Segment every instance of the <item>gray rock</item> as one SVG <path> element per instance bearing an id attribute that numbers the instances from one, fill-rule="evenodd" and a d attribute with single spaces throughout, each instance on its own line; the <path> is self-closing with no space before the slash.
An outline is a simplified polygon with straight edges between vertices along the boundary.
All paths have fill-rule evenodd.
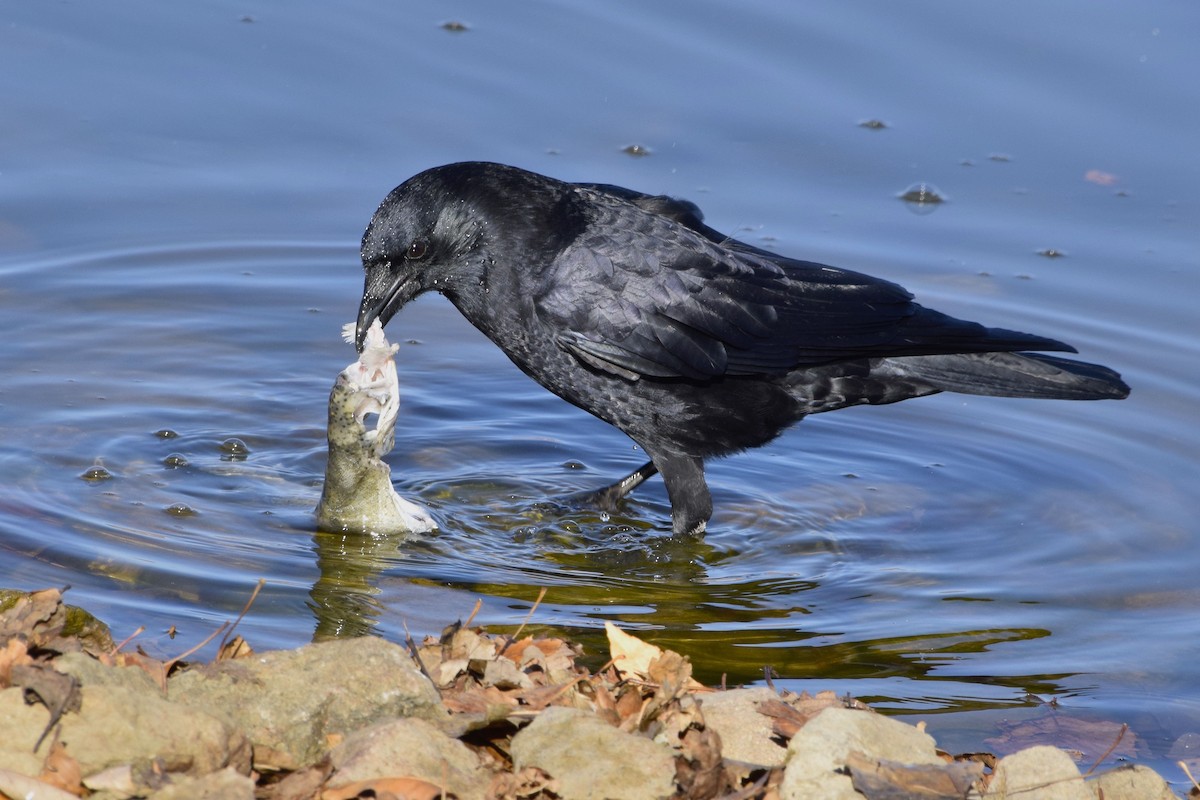
<path id="1" fill-rule="evenodd" d="M 1153 770 L 1141 765 L 1131 765 L 1117 768 L 1100 775 L 1088 784 L 1097 798 L 1102 790 L 1104 800 L 1177 800 L 1177 796 L 1171 789 L 1167 782 Z"/>
<path id="2" fill-rule="evenodd" d="M 782 800 L 809 800 L 816 797 L 825 800 L 862 800 L 862 795 L 855 791 L 849 775 L 839 773 L 851 752 L 858 751 L 877 759 L 883 759 L 908 764 L 944 764 L 936 752 L 934 740 L 928 735 L 905 723 L 866 711 L 832 707 L 824 710 L 805 724 L 790 742 L 781 793 Z"/>
<path id="3" fill-rule="evenodd" d="M 177 707 L 157 695 L 115 686 L 86 686 L 82 688 L 82 710 L 78 713 L 64 716 L 61 737 L 72 756 L 79 761 L 85 776 L 115 765 L 156 760 L 165 772 L 202 775 L 230 767 L 243 774 L 250 773 L 251 743 L 239 729 L 202 710 Z"/>
<path id="4" fill-rule="evenodd" d="M 11 687 L 0 691 L 0 768 L 28 776 L 39 775 L 46 752 L 46 744 L 37 754 L 33 753 L 33 747 L 49 721 L 49 713 L 42 705 L 26 705 L 21 687 Z"/>
<path id="5" fill-rule="evenodd" d="M 480 764 L 477 756 L 465 744 L 448 736 L 432 724 L 420 719 L 398 719 L 373 726 L 350 735 L 331 752 L 331 759 L 335 772 L 325 785 L 329 788 L 336 789 L 358 781 L 389 777 L 415 777 L 445 788 L 463 800 L 483 800 L 491 776 Z"/>
<path id="6" fill-rule="evenodd" d="M 132 783 L 140 789 L 155 788 L 147 782 L 151 775 L 173 774 L 202 775 L 229 767 L 240 773 L 250 773 L 250 740 L 228 722 L 197 709 L 174 707 L 156 691 L 133 690 L 118 683 L 81 686 L 81 710 L 62 716 L 60 737 L 69 754 L 79 762 L 84 777 L 123 765 L 131 766 Z M 0 692 L 0 767 L 31 775 L 38 775 L 49 746 L 46 741 L 36 754 L 32 748 L 49 721 L 49 711 L 42 705 L 25 706 L 20 689 L 12 688 Z"/>
<path id="7" fill-rule="evenodd" d="M 720 735 L 722 756 L 730 759 L 768 767 L 781 766 L 786 759 L 787 749 L 772 738 L 772 722 L 770 718 L 760 713 L 757 708 L 758 703 L 779 699 L 778 694 L 767 687 L 755 687 L 729 690 L 698 695 L 705 724 Z"/>
<path id="8" fill-rule="evenodd" d="M 418 717 L 440 723 L 448 716 L 432 683 L 416 668 L 405 649 L 375 637 L 364 637 L 315 643 L 290 651 L 275 651 L 194 668 L 172 678 L 169 683 L 170 699 L 220 714 L 245 730 L 254 743 L 256 764 L 293 770 L 313 763 L 325 755 L 330 735 L 344 735 L 378 722 L 399 717 Z"/>
<path id="9" fill-rule="evenodd" d="M 587 712 L 563 707 L 550 707 L 540 713 L 532 723 L 514 736 L 511 751 L 516 771 L 532 766 L 542 769 L 558 781 L 558 794 L 565 800 L 653 800 L 670 796 L 674 791 L 675 761 L 669 749 L 641 736 L 621 731 Z"/>
<path id="10" fill-rule="evenodd" d="M 225 769 L 207 775 L 180 780 L 150 795 L 148 800 L 255 800 L 255 783 L 247 776 L 230 769 Z"/>
<path id="11" fill-rule="evenodd" d="M 1095 800 L 1095 795 L 1083 780 L 1076 765 L 1069 755 L 1059 748 L 1042 745 L 1028 748 L 1003 758 L 996 765 L 986 798 L 990 800 L 998 800 L 1016 797 L 1027 798 L 1031 800 Z"/>
<path id="12" fill-rule="evenodd" d="M 163 696 L 162 688 L 145 670 L 135 666 L 121 667 L 108 666 L 91 656 L 81 652 L 63 654 L 54 661 L 53 667 L 56 671 L 73 676 L 83 685 L 124 687 L 131 690 L 152 693 Z"/>

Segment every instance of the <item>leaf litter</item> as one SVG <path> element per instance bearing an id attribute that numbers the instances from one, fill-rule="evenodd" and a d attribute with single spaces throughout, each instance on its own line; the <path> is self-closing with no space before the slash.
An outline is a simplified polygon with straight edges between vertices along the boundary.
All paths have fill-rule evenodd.
<path id="1" fill-rule="evenodd" d="M 657 647 L 606 622 L 610 660 L 594 672 L 582 664 L 582 647 L 556 636 L 525 634 L 492 634 L 470 624 L 471 617 L 418 644 L 409 637 L 407 644 L 415 663 L 434 685 L 450 718 L 449 733 L 475 751 L 492 775 L 484 796 L 496 800 L 559 800 L 556 779 L 534 766 L 515 770 L 511 748 L 513 735 L 551 705 L 582 709 L 621 730 L 666 744 L 674 756 L 676 797 L 703 800 L 779 799 L 784 767 L 767 767 L 724 759 L 720 735 L 704 721 L 704 698 L 717 691 L 694 680 L 689 658 Z M 87 797 L 78 763 L 57 734 L 61 717 L 79 710 L 79 681 L 54 669 L 54 660 L 64 653 L 83 652 L 109 666 L 142 669 L 161 687 L 171 673 L 189 666 L 179 657 L 165 661 L 114 643 L 101 622 L 62 602 L 62 591 L 49 588 L 0 603 L 0 688 L 22 687 L 26 703 L 42 703 L 52 712 L 35 752 L 48 740 L 40 774 L 26 777 L 0 769 L 0 796 Z M 986 790 L 996 758 L 989 753 L 943 754 L 945 765 L 907 765 L 852 751 L 845 766 L 856 790 L 869 800 L 899 798 L 950 800 Z M 327 756 L 320 763 L 299 770 L 255 773 L 256 797 L 265 800 L 350 800 L 357 798 L 424 800 L 455 797 L 441 785 L 410 775 L 395 775 L 331 787 L 326 783 L 334 771 Z M 988 744 L 1002 753 L 1045 742 L 1079 753 L 1130 758 L 1144 754 L 1132 732 L 1114 723 L 1077 720 L 1051 708 L 1042 718 L 1004 727 Z M 784 746 L 810 720 L 829 707 L 869 709 L 858 701 L 826 691 L 813 695 L 778 690 L 776 698 L 756 704 L 757 712 L 769 720 L 773 739 Z M 247 643 L 223 625 L 206 642 L 226 630 L 216 660 L 247 658 L 254 653 Z"/>

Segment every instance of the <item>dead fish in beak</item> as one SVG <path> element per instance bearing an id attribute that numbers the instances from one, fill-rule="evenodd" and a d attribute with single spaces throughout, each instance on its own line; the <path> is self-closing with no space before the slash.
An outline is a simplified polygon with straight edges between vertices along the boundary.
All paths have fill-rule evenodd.
<path id="1" fill-rule="evenodd" d="M 316 511 L 318 525 L 322 530 L 387 535 L 427 532 L 436 529 L 436 523 L 424 508 L 399 496 L 392 486 L 389 467 L 381 458 L 393 448 L 395 426 L 399 408 L 399 382 L 393 357 L 399 346 L 388 342 L 377 319 L 367 330 L 360 358 L 339 374 L 330 395 L 328 410 L 328 458 L 322 495 Z M 354 342 L 355 326 L 351 322 L 344 332 L 350 342 Z M 376 415 L 374 427 L 368 427 L 366 417 Z"/>

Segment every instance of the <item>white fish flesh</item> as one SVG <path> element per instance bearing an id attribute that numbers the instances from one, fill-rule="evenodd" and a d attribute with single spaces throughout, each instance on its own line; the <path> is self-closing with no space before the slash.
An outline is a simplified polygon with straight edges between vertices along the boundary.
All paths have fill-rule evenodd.
<path id="1" fill-rule="evenodd" d="M 322 495 L 316 511 L 318 525 L 322 530 L 387 535 L 426 532 L 436 529 L 435 521 L 424 508 L 399 496 L 392 485 L 389 466 L 381 460 L 393 447 L 395 426 L 399 409 L 399 381 L 393 357 L 399 346 L 388 342 L 377 320 L 368 332 L 360 359 L 340 372 L 331 391 L 328 408 L 328 458 Z M 342 334 L 353 342 L 354 325 L 349 323 Z M 376 415 L 373 426 L 368 425 L 368 415 Z"/>

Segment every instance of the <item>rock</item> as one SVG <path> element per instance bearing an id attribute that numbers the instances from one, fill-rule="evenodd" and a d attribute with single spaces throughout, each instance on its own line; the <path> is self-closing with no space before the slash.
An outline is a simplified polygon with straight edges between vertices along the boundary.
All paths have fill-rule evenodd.
<path id="1" fill-rule="evenodd" d="M 331 752 L 331 761 L 336 771 L 326 784 L 328 788 L 335 789 L 360 781 L 390 777 L 414 777 L 445 788 L 462 800 L 483 800 L 491 775 L 480 765 L 478 757 L 465 744 L 448 736 L 432 724 L 420 719 L 399 719 L 382 723 L 352 734 Z"/>
<path id="2" fill-rule="evenodd" d="M 1057 747 L 1042 745 L 1025 749 L 1001 759 L 996 765 L 988 792 L 985 796 L 986 800 L 999 800 L 1016 796 L 1033 800 L 1095 800 L 1096 796 L 1084 782 L 1075 763 L 1067 753 Z"/>
<path id="3" fill-rule="evenodd" d="M 255 800 L 255 783 L 247 776 L 230 769 L 225 769 L 207 775 L 178 781 L 150 795 L 148 800 Z"/>
<path id="4" fill-rule="evenodd" d="M 1171 789 L 1167 782 L 1153 770 L 1140 764 L 1120 767 L 1103 773 L 1089 783 L 1095 796 L 1108 800 L 1177 800 L 1177 796 Z"/>
<path id="5" fill-rule="evenodd" d="M 824 800 L 862 800 L 862 795 L 855 791 L 849 775 L 841 773 L 851 752 L 858 751 L 876 758 L 907 764 L 944 764 L 937 754 L 933 738 L 910 725 L 867 711 L 831 707 L 825 709 L 805 724 L 789 743 L 786 767 L 780 793 L 783 800 L 808 800 L 815 797 Z"/>
<path id="6" fill-rule="evenodd" d="M 184 704 L 217 712 L 244 729 L 255 745 L 255 764 L 293 770 L 317 762 L 329 748 L 330 738 L 347 734 L 377 722 L 398 717 L 417 717 L 440 723 L 447 716 L 434 685 L 417 669 L 404 648 L 369 635 L 358 638 L 320 642 L 289 651 L 268 652 L 241 659 L 221 661 L 181 673 L 169 681 L 170 698 Z"/>
<path id="7" fill-rule="evenodd" d="M 140 786 L 148 785 L 139 775 L 159 772 L 202 775 L 229 767 L 243 774 L 250 773 L 251 744 L 241 731 L 205 711 L 174 706 L 157 695 L 114 686 L 86 686 L 82 688 L 82 710 L 77 714 L 68 714 L 63 719 L 60 739 L 67 745 L 67 752 L 79 762 L 84 776 L 121 764 L 135 764 L 135 783 Z M 150 762 L 156 762 L 156 768 L 149 769 Z"/>
<path id="8" fill-rule="evenodd" d="M 55 660 L 53 666 L 59 672 L 73 676 L 83 685 L 123 687 L 132 691 L 151 693 L 164 698 L 163 690 L 146 671 L 135 666 L 121 667 L 108 666 L 96 659 L 81 652 L 64 654 Z"/>
<path id="9" fill-rule="evenodd" d="M 47 751 L 45 743 L 36 755 L 33 751 L 33 747 L 49 721 L 49 713 L 42 705 L 26 705 L 21 687 L 11 687 L 0 691 L 0 770 L 8 770 L 28 776 L 35 776 L 40 774 L 43 761 Z"/>
<path id="10" fill-rule="evenodd" d="M 114 679 L 114 685 L 99 683 L 81 686 L 81 710 L 63 715 L 59 737 L 69 755 L 79 762 L 84 778 L 114 767 L 131 766 L 131 784 L 139 789 L 156 788 L 154 784 L 163 774 L 201 775 L 228 767 L 247 775 L 250 770 L 250 743 L 240 731 L 225 721 L 197 709 L 171 706 L 156 690 L 149 692 L 127 688 Z M 38 775 L 49 745 L 45 741 L 35 754 L 33 749 L 51 717 L 44 705 L 25 705 L 18 687 L 0 691 L 0 767 L 32 775 Z"/>
<path id="11" fill-rule="evenodd" d="M 79 683 L 79 709 L 62 715 L 60 737 L 68 755 L 78 761 L 86 784 L 93 789 L 105 789 L 113 796 L 124 796 L 153 789 L 169 775 L 200 775 L 227 767 L 243 774 L 250 771 L 250 741 L 231 724 L 197 709 L 172 707 L 150 675 L 136 667 L 110 667 L 79 651 L 61 656 L 53 663 L 57 672 L 73 676 Z M 44 704 L 26 705 L 19 687 L 0 692 L 0 766 L 37 776 L 49 747 L 47 739 L 36 752 L 32 750 L 51 716 Z"/>
<path id="12" fill-rule="evenodd" d="M 722 755 L 726 758 L 768 767 L 782 766 L 788 750 L 772 738 L 772 719 L 758 712 L 757 705 L 762 702 L 779 699 L 777 693 L 766 687 L 755 687 L 730 690 L 699 695 L 703 717 L 706 724 L 720 735 Z"/>
<path id="13" fill-rule="evenodd" d="M 558 795 L 565 800 L 652 800 L 671 796 L 674 792 L 675 763 L 670 750 L 644 737 L 622 731 L 587 712 L 565 707 L 550 707 L 540 713 L 532 723 L 514 736 L 511 749 L 515 772 L 530 766 L 541 768 L 558 782 Z"/>

